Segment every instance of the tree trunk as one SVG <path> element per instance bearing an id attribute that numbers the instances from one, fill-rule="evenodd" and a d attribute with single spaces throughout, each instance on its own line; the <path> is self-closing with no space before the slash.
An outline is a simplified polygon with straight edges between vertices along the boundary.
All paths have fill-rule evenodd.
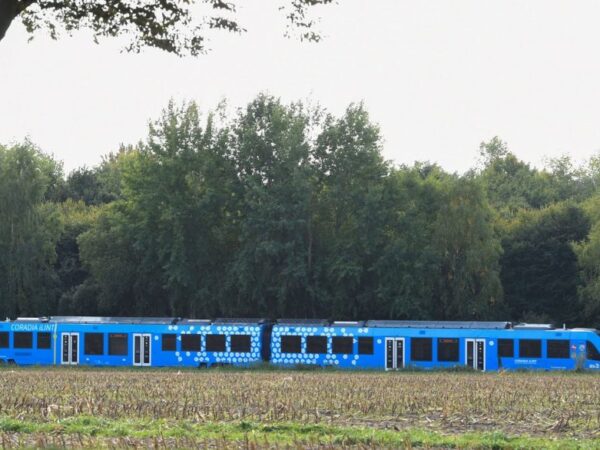
<path id="1" fill-rule="evenodd" d="M 0 41 L 3 39 L 7 31 L 13 20 L 33 2 L 32 0 L 0 0 Z"/>

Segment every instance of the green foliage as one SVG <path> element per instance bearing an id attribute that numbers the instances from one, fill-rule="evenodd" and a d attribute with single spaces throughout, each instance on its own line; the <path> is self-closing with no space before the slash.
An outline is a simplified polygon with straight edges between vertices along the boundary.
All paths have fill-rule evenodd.
<path id="1" fill-rule="evenodd" d="M 587 322 L 590 318 L 580 312 L 577 295 L 578 277 L 577 256 L 573 250 L 573 244 L 584 240 L 588 234 L 590 225 L 587 217 L 579 206 L 571 203 L 559 203 L 540 210 L 524 211 L 510 223 L 504 233 L 502 244 L 504 249 L 501 277 L 505 290 L 505 300 L 513 318 L 545 319 L 562 323 Z"/>
<path id="2" fill-rule="evenodd" d="M 238 223 L 240 247 L 232 256 L 230 287 L 239 304 L 230 306 L 227 311 L 251 315 L 256 311 L 269 315 L 315 315 L 315 302 L 314 261 L 315 244 L 312 206 L 315 202 L 316 188 L 316 177 L 311 162 L 311 153 L 315 150 L 309 141 L 311 116 L 301 105 L 284 106 L 277 100 L 261 95 L 238 115 L 232 130 L 232 157 L 238 176 L 236 181 L 239 187 Z"/>
<path id="3" fill-rule="evenodd" d="M 585 204 L 586 213 L 593 224 L 586 240 L 579 242 L 574 245 L 574 250 L 578 259 L 580 280 L 579 289 L 579 296 L 581 300 L 581 315 L 585 320 L 587 326 L 594 326 L 600 330 L 600 196 L 596 195 Z"/>
<path id="4" fill-rule="evenodd" d="M 146 141 L 109 155 L 97 167 L 77 169 L 64 179 L 61 165 L 27 142 L 8 148 L 0 147 L 0 315 L 49 314 L 166 315 L 200 317 L 231 316 L 432 319 L 510 319 L 590 325 L 600 323 L 600 199 L 596 191 L 600 163 L 593 157 L 585 166 L 575 166 L 567 156 L 549 160 L 546 169 L 538 170 L 519 160 L 498 137 L 481 145 L 482 165 L 464 175 L 450 174 L 432 163 L 395 167 L 383 159 L 380 131 L 361 104 L 352 105 L 338 117 L 300 103 L 287 104 L 263 94 L 231 116 L 223 106 L 203 117 L 195 104 L 169 104 L 159 119 L 151 123 Z"/>
<path id="5" fill-rule="evenodd" d="M 77 241 L 78 237 L 91 228 L 98 219 L 98 209 L 89 207 L 82 201 L 74 201 L 69 199 L 58 205 L 63 226 L 61 234 L 56 243 L 56 251 L 57 257 L 55 265 L 55 271 L 60 283 L 60 295 L 57 308 L 58 313 L 63 314 L 77 313 L 81 314 L 97 312 L 95 296 L 85 302 L 81 297 L 89 275 L 88 271 L 84 269 L 80 260 L 80 250 Z"/>
<path id="6" fill-rule="evenodd" d="M 74 30 L 87 29 L 92 31 L 96 43 L 100 37 L 130 36 L 131 40 L 127 47 L 127 51 L 138 51 L 146 47 L 155 48 L 178 55 L 197 55 L 206 52 L 207 37 L 211 30 L 223 30 L 235 33 L 242 33 L 246 31 L 236 18 L 237 1 L 207 0 L 150 0 L 142 2 L 135 0 L 72 0 L 68 1 L 42 0 L 3 0 L 0 4 L 0 41 L 15 17 L 20 17 L 28 32 L 34 34 L 41 29 L 47 31 L 54 40 L 63 32 L 71 34 Z M 299 33 L 300 40 L 319 41 L 321 36 L 315 28 L 315 20 L 310 18 L 308 10 L 318 5 L 330 4 L 334 0 L 288 0 L 279 8 L 284 12 L 288 26 L 287 35 Z"/>
<path id="7" fill-rule="evenodd" d="M 385 317 L 452 319 L 450 318 L 479 319 L 496 316 L 501 309 L 502 291 L 498 274 L 501 249 L 491 223 L 492 212 L 487 204 L 483 190 L 475 180 L 444 174 L 437 166 L 420 166 L 405 168 L 392 174 L 389 192 L 392 196 L 388 210 L 395 213 L 386 230 L 388 239 L 377 267 L 381 277 L 379 291 L 384 304 L 392 309 L 381 312 Z"/>
<path id="8" fill-rule="evenodd" d="M 76 201 L 82 201 L 87 205 L 99 205 L 112 202 L 120 197 L 121 181 L 121 177 L 119 165 L 119 157 L 132 149 L 122 148 L 118 154 L 109 154 L 98 167 L 91 169 L 84 167 L 75 170 L 68 175 L 66 182 L 62 188 L 60 196 L 62 201 L 69 199 Z"/>
<path id="9" fill-rule="evenodd" d="M 593 194 L 595 188 L 594 183 L 593 159 L 588 168 L 575 167 L 567 155 L 547 160 L 547 170 L 540 171 L 519 160 L 514 154 L 509 151 L 506 144 L 496 137 L 489 142 L 480 144 L 480 152 L 483 162 L 483 167 L 479 175 L 485 187 L 491 205 L 503 218 L 512 219 L 522 210 L 537 209 L 543 208 L 557 202 L 569 200 L 581 201 Z"/>
<path id="10" fill-rule="evenodd" d="M 61 229 L 59 214 L 54 204 L 44 201 L 52 189 L 60 171 L 60 165 L 42 153 L 28 141 L 11 147 L 0 146 L 0 316 L 10 316 L 36 314 L 46 314 L 55 308 L 54 299 L 56 298 L 57 282 L 52 266 L 56 257 L 54 246 Z"/>

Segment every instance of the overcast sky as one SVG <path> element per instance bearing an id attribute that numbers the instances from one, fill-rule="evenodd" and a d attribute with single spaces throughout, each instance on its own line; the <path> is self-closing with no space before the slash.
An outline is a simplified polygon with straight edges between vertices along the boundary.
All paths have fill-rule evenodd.
<path id="1" fill-rule="evenodd" d="M 0 142 L 7 143 L 27 137 L 65 162 L 65 170 L 98 163 L 102 154 L 116 150 L 120 143 L 134 143 L 147 135 L 147 121 L 157 117 L 170 98 L 197 101 L 203 109 L 211 109 L 224 97 L 232 107 L 243 106 L 260 92 L 267 92 L 288 101 L 309 98 L 339 115 L 349 103 L 363 100 L 375 121 L 380 124 L 385 139 L 384 156 L 400 164 L 424 159 L 437 162 L 450 171 L 464 171 L 475 163 L 480 142 L 498 134 L 518 156 L 540 167 L 545 156 L 570 155 L 578 161 L 600 151 L 600 1 L 514 0 L 436 0 L 338 0 L 338 5 L 320 9 L 325 40 L 316 45 L 283 38 L 285 23 L 275 1 L 245 0 L 239 16 L 248 31 L 244 36 L 221 34 L 213 36 L 210 55 L 183 59 L 149 49 L 140 54 L 121 53 L 122 43 L 108 38 L 96 46 L 85 32 L 55 42 L 41 34 L 30 44 L 21 25 L 15 22 L 0 45 Z"/>

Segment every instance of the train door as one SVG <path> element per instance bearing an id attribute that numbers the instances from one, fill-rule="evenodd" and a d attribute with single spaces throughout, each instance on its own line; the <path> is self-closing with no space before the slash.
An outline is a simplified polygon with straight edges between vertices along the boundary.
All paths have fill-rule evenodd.
<path id="1" fill-rule="evenodd" d="M 466 359 L 465 363 L 467 366 L 477 370 L 484 371 L 485 369 L 485 339 L 466 339 L 465 359 Z"/>
<path id="2" fill-rule="evenodd" d="M 62 343 L 61 348 L 61 364 L 70 365 L 77 365 L 79 362 L 79 333 L 61 333 L 61 340 Z"/>
<path id="3" fill-rule="evenodd" d="M 134 357 L 133 366 L 151 366 L 151 334 L 133 334 L 134 344 Z"/>
<path id="4" fill-rule="evenodd" d="M 404 338 L 386 338 L 386 352 L 385 356 L 386 364 L 386 370 L 393 370 L 400 369 L 404 367 L 405 355 L 405 342 Z"/>

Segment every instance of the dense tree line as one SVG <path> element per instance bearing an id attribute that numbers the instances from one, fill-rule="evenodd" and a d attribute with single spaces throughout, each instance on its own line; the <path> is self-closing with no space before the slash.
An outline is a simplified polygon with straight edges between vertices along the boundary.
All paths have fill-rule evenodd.
<path id="1" fill-rule="evenodd" d="M 542 171 L 519 160 L 498 137 L 481 145 L 481 164 L 464 174 L 449 173 L 429 162 L 399 167 L 383 159 L 381 134 L 362 105 L 351 105 L 340 118 L 298 102 L 288 105 L 263 94 L 232 116 L 221 108 L 203 117 L 195 104 L 170 105 L 150 127 L 146 141 L 108 155 L 97 167 L 77 169 L 65 177 L 61 164 L 29 142 L 0 148 L 0 314 L 4 316 L 61 314 L 156 315 L 201 317 L 234 316 L 431 319 L 489 319 L 536 320 L 600 327 L 600 160 L 593 158 L 583 167 L 575 167 L 568 158 L 552 159 Z"/>

